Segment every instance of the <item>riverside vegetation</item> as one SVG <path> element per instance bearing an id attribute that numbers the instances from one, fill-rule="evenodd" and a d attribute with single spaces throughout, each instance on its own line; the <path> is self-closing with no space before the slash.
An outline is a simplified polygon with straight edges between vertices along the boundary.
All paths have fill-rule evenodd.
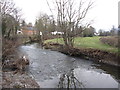
<path id="1" fill-rule="evenodd" d="M 118 52 L 119 52 L 117 47 L 111 46 L 103 42 L 101 42 L 101 38 L 103 40 L 106 38 L 104 37 L 76 37 L 74 43 L 75 41 L 74 45 L 75 43 L 75 47 L 72 47 L 68 49 L 65 48 L 63 41 L 63 39 L 61 38 L 46 40 L 45 42 L 45 46 L 44 44 L 45 48 L 46 48 L 59 51 L 64 53 L 67 54 L 74 56 L 77 56 L 88 59 L 93 59 L 102 63 L 104 63 L 112 65 L 119 66 L 119 62 L 118 59 L 120 56 Z M 117 40 L 116 41 L 117 43 Z"/>
<path id="2" fill-rule="evenodd" d="M 2 51 L 2 82 L 0 83 L 2 86 L 2 88 L 39 88 L 39 86 L 34 79 L 33 79 L 27 74 L 26 70 L 26 66 L 29 65 L 29 60 L 24 57 L 20 58 L 18 54 L 17 53 L 18 49 L 17 51 L 18 46 L 22 45 L 21 44 L 20 39 L 19 41 L 17 37 L 13 37 L 13 38 L 8 39 L 6 38 L 1 39 L 3 40 Z"/>

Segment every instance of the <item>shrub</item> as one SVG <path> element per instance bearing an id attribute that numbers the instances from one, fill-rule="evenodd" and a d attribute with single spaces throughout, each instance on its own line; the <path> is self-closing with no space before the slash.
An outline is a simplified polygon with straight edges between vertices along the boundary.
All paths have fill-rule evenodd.
<path id="1" fill-rule="evenodd" d="M 118 37 L 116 36 L 112 36 L 110 37 L 101 37 L 100 40 L 102 43 L 107 44 L 111 46 L 118 47 Z"/>
<path id="2" fill-rule="evenodd" d="M 4 63 L 4 60 L 10 59 L 10 56 L 14 54 L 15 54 L 16 50 L 16 47 L 20 44 L 17 42 L 17 38 L 8 39 L 6 38 L 2 38 L 2 60 Z M 14 58 L 14 57 L 13 56 L 13 58 Z"/>

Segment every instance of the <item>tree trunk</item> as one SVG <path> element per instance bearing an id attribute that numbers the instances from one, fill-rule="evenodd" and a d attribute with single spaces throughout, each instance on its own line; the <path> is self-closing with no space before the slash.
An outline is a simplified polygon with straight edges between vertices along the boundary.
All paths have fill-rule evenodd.
<path id="1" fill-rule="evenodd" d="M 11 29 L 10 29 L 7 34 L 8 39 L 10 39 L 10 37 Z"/>

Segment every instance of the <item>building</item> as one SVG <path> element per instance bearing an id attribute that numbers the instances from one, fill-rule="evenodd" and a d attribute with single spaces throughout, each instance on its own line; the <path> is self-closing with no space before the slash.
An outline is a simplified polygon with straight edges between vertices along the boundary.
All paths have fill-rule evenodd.
<path id="1" fill-rule="evenodd" d="M 21 28 L 21 33 L 22 31 L 23 35 L 31 36 L 32 35 L 37 34 L 37 30 L 33 27 L 31 23 L 29 23 L 29 24 Z"/>
<path id="2" fill-rule="evenodd" d="M 65 33 L 63 32 L 61 32 L 55 31 L 50 33 L 53 35 L 61 35 Z"/>

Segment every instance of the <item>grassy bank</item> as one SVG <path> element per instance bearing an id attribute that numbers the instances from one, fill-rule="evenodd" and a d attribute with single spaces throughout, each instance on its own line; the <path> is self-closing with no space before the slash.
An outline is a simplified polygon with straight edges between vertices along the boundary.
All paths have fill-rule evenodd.
<path id="1" fill-rule="evenodd" d="M 98 39 L 101 37 L 76 37 L 75 40 L 75 47 L 80 48 L 87 48 L 98 49 L 107 51 L 112 52 L 118 53 L 116 52 L 118 52 L 118 48 L 110 46 L 106 44 L 104 44 Z M 54 39 L 46 40 L 45 43 L 52 42 L 57 43 L 64 44 L 63 39 L 61 38 L 56 38 L 58 39 Z"/>

